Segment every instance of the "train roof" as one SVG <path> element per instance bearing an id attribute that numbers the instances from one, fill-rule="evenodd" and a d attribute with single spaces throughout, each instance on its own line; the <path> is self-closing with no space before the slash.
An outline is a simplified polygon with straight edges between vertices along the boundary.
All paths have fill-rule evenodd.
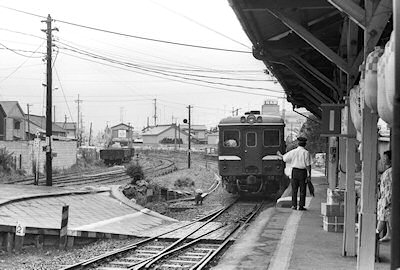
<path id="1" fill-rule="evenodd" d="M 278 115 L 269 115 L 263 114 L 265 115 L 259 114 L 251 114 L 249 115 L 232 116 L 230 117 L 224 118 L 220 121 L 219 126 L 232 125 L 284 125 L 284 121 L 282 117 Z M 248 118 L 250 116 L 254 116 L 255 118 L 260 117 L 262 118 L 262 122 L 257 122 L 257 121 L 251 124 L 247 122 L 248 121 L 244 122 L 241 121 L 242 117 Z"/>

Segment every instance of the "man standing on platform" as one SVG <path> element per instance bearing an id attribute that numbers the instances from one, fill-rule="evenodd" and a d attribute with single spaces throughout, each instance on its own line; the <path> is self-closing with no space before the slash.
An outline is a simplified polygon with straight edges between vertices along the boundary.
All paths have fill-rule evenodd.
<path id="1" fill-rule="evenodd" d="M 297 210 L 297 196 L 298 190 L 300 187 L 300 197 L 299 206 L 298 210 L 308 210 L 304 207 L 305 205 L 306 191 L 306 184 L 311 178 L 311 157 L 309 152 L 305 148 L 307 139 L 303 137 L 298 137 L 298 147 L 282 155 L 279 150 L 277 153 L 282 158 L 285 163 L 291 163 L 292 169 L 291 185 L 292 187 L 292 209 Z"/>

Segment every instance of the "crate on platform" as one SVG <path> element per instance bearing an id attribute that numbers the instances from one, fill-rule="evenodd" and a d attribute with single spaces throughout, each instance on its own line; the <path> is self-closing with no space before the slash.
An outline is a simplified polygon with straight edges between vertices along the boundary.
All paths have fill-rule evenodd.
<path id="1" fill-rule="evenodd" d="M 324 220 L 323 218 L 323 227 L 324 231 L 331 232 L 343 232 L 344 226 L 344 224 L 342 223 L 330 222 L 326 222 L 325 218 Z"/>
<path id="2" fill-rule="evenodd" d="M 321 203 L 321 215 L 324 216 L 330 216 L 328 217 L 338 216 L 343 217 L 344 215 L 344 204 L 333 204 Z"/>
<path id="3" fill-rule="evenodd" d="M 333 189 L 328 188 L 327 191 L 327 204 L 340 204 L 344 203 L 344 196 L 345 190 L 339 189 Z"/>
<path id="4" fill-rule="evenodd" d="M 338 216 L 323 216 L 323 222 L 330 223 L 339 223 L 343 224 L 344 222 L 344 217 Z"/>

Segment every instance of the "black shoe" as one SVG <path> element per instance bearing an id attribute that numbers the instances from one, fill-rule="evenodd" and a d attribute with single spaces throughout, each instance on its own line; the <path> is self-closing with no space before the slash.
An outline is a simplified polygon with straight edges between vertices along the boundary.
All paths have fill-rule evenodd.
<path id="1" fill-rule="evenodd" d="M 290 207 L 294 210 L 297 210 L 297 207 L 295 206 Z"/>
<path id="2" fill-rule="evenodd" d="M 306 211 L 307 209 L 303 207 L 299 207 L 298 211 L 299 210 L 302 211 Z"/>

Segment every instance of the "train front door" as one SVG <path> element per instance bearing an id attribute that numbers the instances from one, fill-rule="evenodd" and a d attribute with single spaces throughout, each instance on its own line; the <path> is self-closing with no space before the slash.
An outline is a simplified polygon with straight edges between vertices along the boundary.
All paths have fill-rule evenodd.
<path id="1" fill-rule="evenodd" d="M 247 173 L 253 174 L 254 173 L 259 173 L 261 169 L 261 160 L 260 153 L 261 151 L 259 149 L 261 145 L 261 139 L 258 133 L 253 129 L 251 130 L 245 130 L 243 138 L 244 160 L 244 165 L 246 174 Z"/>

